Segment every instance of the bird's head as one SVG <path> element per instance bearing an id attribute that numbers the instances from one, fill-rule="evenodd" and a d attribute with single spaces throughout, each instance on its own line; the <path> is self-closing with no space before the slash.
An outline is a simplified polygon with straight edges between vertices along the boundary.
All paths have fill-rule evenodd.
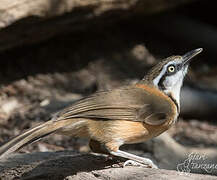
<path id="1" fill-rule="evenodd" d="M 163 60 L 153 67 L 144 78 L 143 80 L 147 83 L 151 84 L 166 94 L 171 96 L 175 99 L 178 104 L 180 104 L 180 90 L 182 86 L 184 78 L 187 72 L 189 64 L 192 58 L 204 50 L 202 48 L 198 48 L 187 53 L 182 56 L 176 55 L 178 56 L 171 56 Z"/>

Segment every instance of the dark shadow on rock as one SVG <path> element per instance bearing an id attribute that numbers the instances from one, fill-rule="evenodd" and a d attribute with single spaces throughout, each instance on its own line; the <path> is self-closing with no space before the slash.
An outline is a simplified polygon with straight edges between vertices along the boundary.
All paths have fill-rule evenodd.
<path id="1" fill-rule="evenodd" d="M 61 152 L 44 152 L 28 154 L 22 154 L 13 156 L 9 159 L 5 161 L 0 162 L 0 178 L 4 175 L 11 179 L 15 179 L 18 177 L 21 179 L 26 179 L 30 180 L 37 179 L 50 179 L 55 180 L 62 179 L 68 176 L 74 175 L 80 172 L 87 172 L 97 170 L 105 169 L 110 167 L 114 164 L 117 164 L 117 159 L 112 160 L 108 160 L 103 156 L 91 154 L 77 155 L 71 151 L 65 151 Z"/>
<path id="2" fill-rule="evenodd" d="M 104 157 L 92 155 L 93 154 L 86 154 L 88 155 L 73 156 L 69 155 L 63 156 L 58 156 L 54 159 L 48 160 L 41 163 L 34 168 L 27 172 L 22 175 L 21 178 L 30 180 L 37 179 L 51 179 L 55 180 L 62 179 L 68 176 L 74 175 L 80 172 L 89 172 L 94 170 L 98 170 L 105 169 L 105 167 L 111 167 L 111 165 L 115 162 L 113 161 L 107 161 Z"/>

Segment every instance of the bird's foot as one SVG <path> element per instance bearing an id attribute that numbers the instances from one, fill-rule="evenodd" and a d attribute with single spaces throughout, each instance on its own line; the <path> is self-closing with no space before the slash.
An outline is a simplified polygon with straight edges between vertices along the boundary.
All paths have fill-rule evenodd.
<path id="1" fill-rule="evenodd" d="M 130 165 L 136 166 L 134 165 L 139 166 L 141 166 L 150 168 L 154 168 L 158 169 L 158 168 L 150 159 L 138 156 L 124 151 L 118 150 L 116 151 L 110 151 L 110 154 L 128 159 L 129 159 L 129 160 L 125 162 L 123 166 L 125 167 L 126 166 L 132 164 Z"/>
<path id="2" fill-rule="evenodd" d="M 151 160 L 143 158 L 145 159 L 145 162 L 143 163 L 138 162 L 131 160 L 127 160 L 123 165 L 123 167 L 130 166 L 137 166 L 149 168 L 153 168 L 158 169 L 158 168 Z"/>

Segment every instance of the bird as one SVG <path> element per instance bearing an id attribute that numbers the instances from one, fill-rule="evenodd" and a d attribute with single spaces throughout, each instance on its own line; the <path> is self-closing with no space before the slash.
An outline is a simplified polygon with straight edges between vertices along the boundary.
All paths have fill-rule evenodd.
<path id="1" fill-rule="evenodd" d="M 203 49 L 199 48 L 194 50 L 190 51 L 183 55 L 174 55 L 166 58 L 159 62 L 148 71 L 144 78 L 133 84 L 127 85 L 114 89 L 96 92 L 86 97 L 75 102 L 70 106 L 58 112 L 48 121 L 34 127 L 8 141 L 0 147 L 0 159 L 6 157 L 11 153 L 27 145 L 53 133 L 74 137 L 88 138 L 90 149 L 94 152 L 129 159 L 124 164 L 133 163 L 137 163 L 152 168 L 158 168 L 150 159 L 142 157 L 123 151 L 118 148 L 124 144 L 131 144 L 144 142 L 161 134 L 170 128 L 176 122 L 180 112 L 180 92 L 184 78 L 187 73 L 191 59 L 200 53 Z"/>

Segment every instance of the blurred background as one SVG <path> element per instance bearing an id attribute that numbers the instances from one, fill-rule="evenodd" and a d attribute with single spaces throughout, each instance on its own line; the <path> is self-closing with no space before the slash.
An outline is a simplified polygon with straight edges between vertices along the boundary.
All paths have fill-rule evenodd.
<path id="1" fill-rule="evenodd" d="M 173 55 L 181 55 L 193 49 L 202 47 L 204 51 L 192 61 L 191 68 L 185 81 L 181 97 L 181 114 L 177 124 L 165 134 L 146 143 L 122 147 L 141 156 L 150 156 L 161 168 L 170 169 L 176 169 L 178 164 L 184 162 L 190 152 L 196 152 L 207 157 L 207 162 L 217 164 L 217 41 L 217 23 L 215 14 L 217 2 L 213 0 L 133 0 L 53 0 L 15 0 L 11 1 L 1 0 L 0 5 L 0 144 L 29 128 L 49 119 L 51 115 L 77 100 L 98 90 L 115 88 L 125 84 L 134 83 L 143 77 L 147 71 L 161 59 Z M 73 150 L 77 152 L 89 152 L 86 140 L 75 139 L 54 135 L 24 148 L 20 152 L 50 151 Z M 209 173 L 203 169 L 199 168 L 191 172 L 207 173 L 217 175 L 217 168 Z"/>

